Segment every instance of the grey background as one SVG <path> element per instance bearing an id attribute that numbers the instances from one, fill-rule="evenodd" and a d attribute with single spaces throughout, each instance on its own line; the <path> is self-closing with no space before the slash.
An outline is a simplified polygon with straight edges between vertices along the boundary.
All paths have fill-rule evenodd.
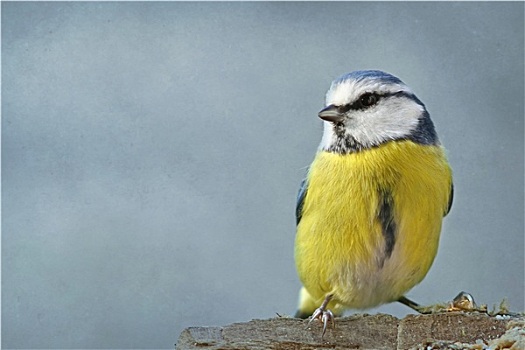
<path id="1" fill-rule="evenodd" d="M 181 330 L 188 326 L 222 325 L 294 312 L 299 285 L 293 260 L 295 198 L 299 184 L 321 138 L 321 121 L 316 117 L 331 79 L 354 69 L 377 68 L 393 73 L 406 82 L 427 105 L 453 166 L 456 189 L 454 207 L 445 222 L 439 253 L 427 278 L 407 295 L 425 304 L 449 300 L 462 290 L 470 291 L 480 303 L 496 304 L 507 296 L 512 310 L 524 310 L 524 162 L 523 3 L 2 3 L 2 348 L 172 348 Z M 402 305 L 387 305 L 368 312 L 386 312 L 401 317 L 410 311 Z"/>

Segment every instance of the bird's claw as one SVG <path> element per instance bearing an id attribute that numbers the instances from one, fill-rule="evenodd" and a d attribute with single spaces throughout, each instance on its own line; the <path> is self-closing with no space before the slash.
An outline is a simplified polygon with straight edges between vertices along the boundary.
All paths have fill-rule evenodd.
<path id="1" fill-rule="evenodd" d="M 310 324 L 313 320 L 318 319 L 323 323 L 323 328 L 322 337 L 323 337 L 326 331 L 328 323 L 331 322 L 333 327 L 335 328 L 335 321 L 334 319 L 335 317 L 331 310 L 326 310 L 323 308 L 319 308 L 315 310 L 315 311 L 312 315 L 310 321 L 307 323 Z"/>

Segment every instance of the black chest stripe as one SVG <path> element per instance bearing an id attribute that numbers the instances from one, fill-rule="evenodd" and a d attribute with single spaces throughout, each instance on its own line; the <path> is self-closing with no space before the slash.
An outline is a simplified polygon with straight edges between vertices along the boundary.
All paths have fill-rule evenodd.
<path id="1" fill-rule="evenodd" d="M 382 266 L 385 260 L 390 257 L 394 248 L 396 237 L 396 223 L 394 219 L 394 205 L 392 195 L 390 191 L 384 189 L 379 191 L 379 198 L 378 219 L 381 225 L 382 229 L 382 233 L 385 240 L 385 255 L 381 260 L 380 265 Z"/>

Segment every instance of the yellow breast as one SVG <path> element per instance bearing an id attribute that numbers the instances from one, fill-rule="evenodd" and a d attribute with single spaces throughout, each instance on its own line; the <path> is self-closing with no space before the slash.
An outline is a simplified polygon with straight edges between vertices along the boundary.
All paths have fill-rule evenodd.
<path id="1" fill-rule="evenodd" d="M 311 166 L 308 175 L 308 186 L 302 210 L 302 217 L 297 229 L 295 255 L 298 272 L 302 283 L 314 300 L 321 300 L 328 294 L 334 293 L 334 302 L 352 308 L 366 308 L 397 299 L 423 279 L 430 267 L 437 251 L 442 219 L 448 208 L 452 177 L 443 149 L 437 146 L 422 146 L 409 141 L 388 143 L 369 150 L 344 155 L 320 151 Z M 385 192 L 389 195 L 395 228 L 390 247 L 379 217 L 380 208 Z"/>

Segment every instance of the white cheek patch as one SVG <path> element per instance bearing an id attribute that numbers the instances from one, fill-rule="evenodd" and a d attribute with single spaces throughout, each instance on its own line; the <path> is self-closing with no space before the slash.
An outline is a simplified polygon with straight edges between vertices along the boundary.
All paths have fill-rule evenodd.
<path id="1" fill-rule="evenodd" d="M 360 144 L 367 146 L 373 146 L 389 140 L 397 139 L 409 136 L 418 126 L 420 116 L 424 113 L 424 108 L 407 97 L 397 98 L 382 100 L 376 107 L 366 110 L 354 111 L 349 114 L 349 119 L 346 127 L 348 134 L 352 135 Z"/>

